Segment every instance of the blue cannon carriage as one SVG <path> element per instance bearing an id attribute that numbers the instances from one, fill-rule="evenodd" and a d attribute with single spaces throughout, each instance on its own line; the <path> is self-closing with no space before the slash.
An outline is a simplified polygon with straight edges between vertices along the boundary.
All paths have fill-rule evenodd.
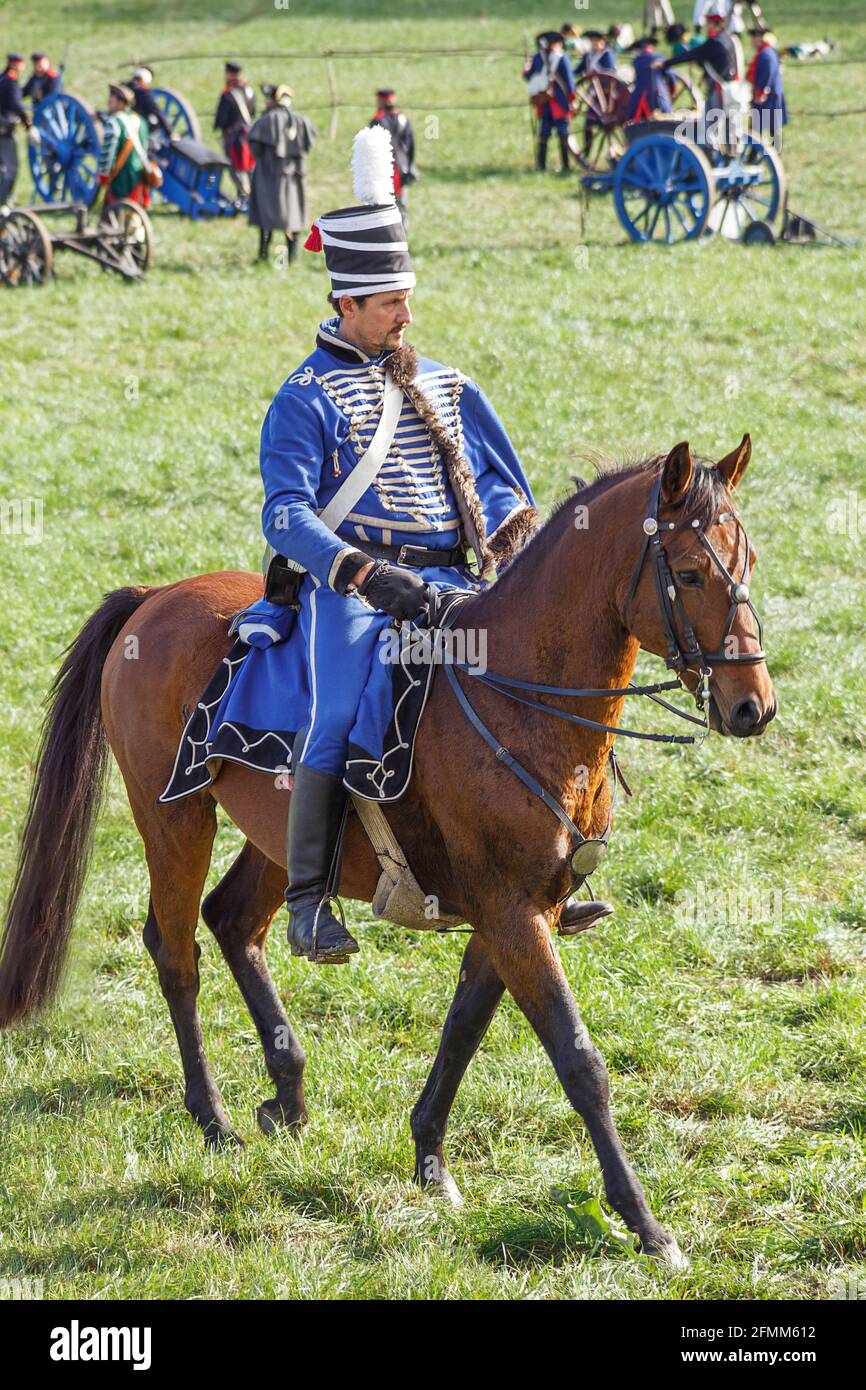
<path id="1" fill-rule="evenodd" d="M 586 191 L 612 193 L 619 221 L 633 241 L 658 241 L 670 244 L 694 240 L 706 234 L 716 234 L 732 240 L 752 240 L 755 226 L 772 224 L 785 205 L 785 178 L 782 162 L 774 147 L 751 130 L 741 131 L 736 122 L 705 122 L 701 115 L 680 114 L 637 122 L 624 126 L 625 149 L 602 174 L 587 174 L 582 181 Z"/>
<path id="2" fill-rule="evenodd" d="M 62 78 L 55 91 L 36 106 L 34 113 L 34 132 L 29 143 L 29 161 L 37 201 L 46 204 L 78 204 L 90 208 L 98 193 L 98 165 L 105 113 L 97 112 L 86 100 L 62 87 Z M 160 128 L 150 134 L 149 151 L 163 171 L 164 186 L 153 194 L 153 202 L 166 201 L 175 204 L 185 214 L 196 218 L 232 215 L 246 209 L 246 201 L 225 196 L 219 189 L 223 172 L 230 164 L 223 154 L 212 151 L 202 144 L 200 125 L 193 107 L 183 96 L 168 87 L 151 89 L 172 134 L 168 140 Z"/>

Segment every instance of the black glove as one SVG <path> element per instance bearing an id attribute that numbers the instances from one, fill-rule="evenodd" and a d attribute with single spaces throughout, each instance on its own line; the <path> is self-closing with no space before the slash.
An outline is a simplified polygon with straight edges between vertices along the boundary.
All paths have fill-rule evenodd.
<path id="1" fill-rule="evenodd" d="M 420 575 L 409 569 L 393 566 L 384 561 L 376 563 L 358 589 L 373 607 L 402 621 L 415 616 L 428 600 L 428 586 Z"/>

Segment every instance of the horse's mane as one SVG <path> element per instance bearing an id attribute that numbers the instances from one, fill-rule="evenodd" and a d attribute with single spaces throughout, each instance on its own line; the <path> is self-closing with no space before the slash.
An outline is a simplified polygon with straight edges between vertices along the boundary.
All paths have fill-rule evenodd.
<path id="1" fill-rule="evenodd" d="M 592 460 L 598 475 L 589 482 L 574 476 L 575 491 L 560 498 L 555 502 L 548 517 L 495 583 L 498 590 L 510 581 L 513 574 L 536 564 L 565 527 L 572 525 L 575 505 L 587 505 L 626 480 L 642 474 L 655 476 L 664 464 L 667 454 L 661 454 L 640 460 L 614 461 L 599 459 Z M 681 505 L 689 515 L 697 517 L 708 527 L 728 500 L 725 480 L 711 460 L 692 454 L 694 466 L 690 485 Z"/>

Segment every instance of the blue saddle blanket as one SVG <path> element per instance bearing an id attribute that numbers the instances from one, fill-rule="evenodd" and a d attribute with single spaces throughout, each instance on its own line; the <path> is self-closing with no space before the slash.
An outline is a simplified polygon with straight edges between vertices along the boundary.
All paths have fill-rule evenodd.
<path id="1" fill-rule="evenodd" d="M 309 674 L 304 642 L 294 609 L 261 600 L 234 616 L 228 632 L 237 639 L 216 670 L 183 729 L 172 774 L 158 801 L 167 803 L 202 790 L 213 781 L 224 759 L 278 777 L 291 774 L 294 737 L 304 726 L 310 706 Z M 409 782 L 417 728 L 441 654 L 442 628 L 413 623 L 388 627 L 380 636 L 391 644 L 392 660 L 373 661 L 349 739 L 344 782 L 348 789 L 369 800 L 392 801 L 403 795 Z M 437 623 L 445 623 L 455 607 L 473 590 L 440 588 Z"/>

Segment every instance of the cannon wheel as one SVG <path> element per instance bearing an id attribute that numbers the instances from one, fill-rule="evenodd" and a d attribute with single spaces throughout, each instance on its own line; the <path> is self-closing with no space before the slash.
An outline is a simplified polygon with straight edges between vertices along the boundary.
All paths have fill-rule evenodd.
<path id="1" fill-rule="evenodd" d="M 583 118 L 583 131 L 569 134 L 569 149 L 576 160 L 587 172 L 598 173 L 607 171 L 613 161 L 621 155 L 625 147 L 623 130 L 630 94 L 627 84 L 613 73 L 597 72 L 579 79 L 576 89 L 576 100 L 580 109 L 576 110 L 576 120 Z"/>
<path id="2" fill-rule="evenodd" d="M 748 187 L 725 189 L 723 177 L 721 187 L 717 188 L 716 200 L 711 219 L 712 230 L 730 240 L 741 240 L 748 228 L 757 223 L 773 223 L 785 201 L 785 176 L 782 162 L 774 146 L 750 131 L 739 159 L 744 167 L 759 174 L 758 182 Z M 727 160 L 720 158 L 719 162 L 723 168 Z"/>
<path id="3" fill-rule="evenodd" d="M 152 87 L 151 92 L 161 113 L 169 124 L 173 135 L 180 138 L 187 138 L 200 141 L 202 137 L 200 124 L 196 113 L 191 104 L 181 94 L 167 87 Z"/>
<path id="4" fill-rule="evenodd" d="M 15 209 L 0 220 L 0 282 L 10 287 L 30 286 L 44 283 L 51 274 L 53 267 L 53 250 L 51 240 L 44 224 L 38 216 L 27 210 Z"/>
<path id="5" fill-rule="evenodd" d="M 698 114 L 703 113 L 705 102 L 699 88 L 690 77 L 670 69 L 668 73 L 669 77 L 673 78 L 673 86 L 671 94 L 671 101 L 674 110 L 692 111 Z"/>
<path id="6" fill-rule="evenodd" d="M 51 94 L 38 104 L 34 113 L 34 128 L 39 134 L 38 142 L 31 140 L 28 146 L 29 164 L 36 194 L 44 203 L 72 202 L 90 206 L 98 192 L 98 162 L 102 139 L 102 125 L 93 107 L 83 99 L 70 92 L 59 91 Z"/>
<path id="7" fill-rule="evenodd" d="M 638 241 L 661 241 L 670 244 L 698 239 L 707 227 L 714 200 L 713 174 L 709 162 L 698 146 L 664 135 L 650 135 L 634 141 L 618 163 L 613 188 L 615 204 L 619 220 L 632 239 Z"/>
<path id="8" fill-rule="evenodd" d="M 153 258 L 154 237 L 150 218 L 142 206 L 130 200 L 120 200 L 104 207 L 100 219 L 100 227 L 123 233 L 118 246 L 121 257 L 127 256 L 136 268 L 134 273 L 126 278 L 138 278 L 146 272 Z"/>

